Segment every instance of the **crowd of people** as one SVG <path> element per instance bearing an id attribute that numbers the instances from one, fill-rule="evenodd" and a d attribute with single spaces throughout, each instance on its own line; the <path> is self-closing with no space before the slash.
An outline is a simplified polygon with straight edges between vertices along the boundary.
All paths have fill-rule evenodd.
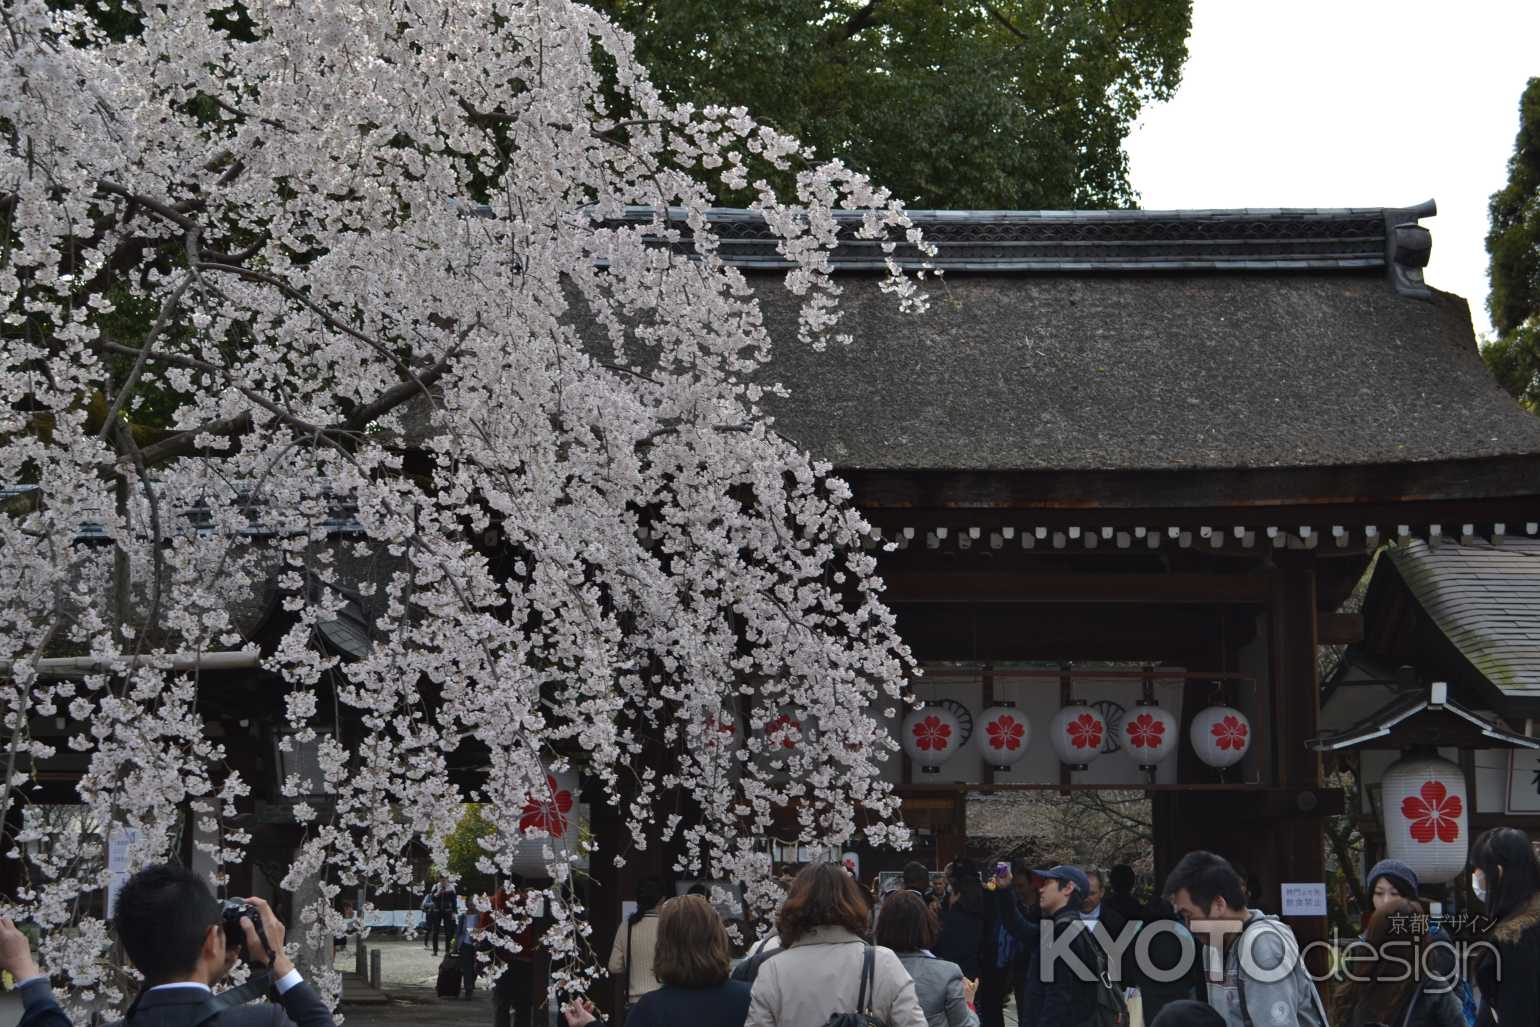
<path id="1" fill-rule="evenodd" d="M 616 934 L 609 969 L 623 981 L 627 1024 L 697 1023 L 707 1027 L 821 1027 L 851 1013 L 890 1027 L 1002 1027 L 1010 1001 L 1022 1027 L 1126 1027 L 1132 1017 L 1151 1027 L 1501 1027 L 1540 1024 L 1540 867 L 1525 833 L 1505 827 L 1485 833 L 1471 849 L 1472 883 L 1494 926 L 1462 949 L 1426 913 L 1415 872 L 1392 860 L 1374 865 L 1365 883 L 1374 907 L 1363 935 L 1342 952 L 1329 1006 L 1290 926 L 1259 908 L 1255 879 L 1220 855 L 1199 851 L 1182 858 L 1149 900 L 1137 897 L 1133 870 L 997 864 L 992 875 L 963 860 L 949 866 L 939 887 L 921 863 L 906 866 L 901 886 L 864 888 L 839 864 L 811 864 L 791 881 L 771 927 L 733 964 L 721 920 L 706 900 L 689 895 L 661 902 L 662 889 L 651 881 L 640 890 L 638 908 Z M 570 1027 L 602 1022 L 591 1001 L 579 998 L 563 1007 Z M 692 945 L 710 958 L 690 960 L 680 949 Z"/>
<path id="2" fill-rule="evenodd" d="M 901 888 L 863 888 L 841 863 L 811 863 L 789 881 L 771 925 L 736 958 L 724 919 L 701 888 L 667 900 L 661 881 L 645 881 L 613 941 L 608 969 L 619 983 L 626 1027 L 690 1024 L 696 1027 L 999 1027 L 1009 1000 L 1022 1027 L 1128 1027 L 1132 1018 L 1151 1027 L 1503 1027 L 1540 1024 L 1540 861 L 1523 831 L 1499 827 L 1471 847 L 1471 884 L 1492 923 L 1473 948 L 1462 949 L 1426 915 L 1414 871 L 1389 859 L 1373 866 L 1364 883 L 1375 907 L 1362 937 L 1347 948 L 1328 1007 L 1288 925 L 1259 909 L 1243 872 L 1217 854 L 1199 851 L 1180 859 L 1151 901 L 1137 898 L 1132 870 L 997 864 L 990 874 L 963 860 L 950 865 L 936 887 L 924 865 L 909 864 Z M 164 864 L 138 872 L 122 887 L 114 911 L 114 930 L 144 981 L 127 1023 L 331 1027 L 332 1016 L 284 952 L 284 927 L 261 898 L 218 902 L 203 879 L 184 868 Z M 429 894 L 440 922 L 427 943 L 442 940 L 469 997 L 479 977 L 493 980 L 497 1027 L 527 1027 L 535 1007 L 538 928 L 533 921 L 505 939 L 499 911 L 527 908 L 521 881 L 462 912 L 446 879 Z M 21 931 L 0 917 L 0 969 L 10 972 L 23 999 L 22 1027 L 69 1027 Z M 602 1013 L 588 997 L 567 997 L 560 1012 L 568 1027 L 607 1026 Z M 239 957 L 257 972 L 252 984 L 213 994 Z M 275 1001 L 270 1008 L 240 1004 L 260 994 Z"/>

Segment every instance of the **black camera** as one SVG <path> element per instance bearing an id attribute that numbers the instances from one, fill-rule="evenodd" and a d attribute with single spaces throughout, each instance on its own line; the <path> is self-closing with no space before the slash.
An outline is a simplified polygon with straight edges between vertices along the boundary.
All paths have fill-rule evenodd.
<path id="1" fill-rule="evenodd" d="M 274 958 L 273 950 L 266 936 L 260 912 L 255 905 L 240 899 L 225 899 L 221 905 L 221 923 L 226 936 L 227 945 L 240 949 L 249 962 L 251 954 L 246 951 L 246 936 L 240 920 L 244 917 L 249 918 L 254 927 L 258 939 L 269 961 Z"/>

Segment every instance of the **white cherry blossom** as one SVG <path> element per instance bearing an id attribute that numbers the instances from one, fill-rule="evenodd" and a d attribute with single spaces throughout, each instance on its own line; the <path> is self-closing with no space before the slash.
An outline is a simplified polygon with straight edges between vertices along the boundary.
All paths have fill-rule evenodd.
<path id="1" fill-rule="evenodd" d="M 668 105 L 651 86 L 627 36 L 590 8 L 561 0 L 338 4 L 261 0 L 230 6 L 172 0 L 134 8 L 140 26 L 122 39 L 45 0 L 8 0 L 0 9 L 0 483 L 34 487 L 6 495 L 0 523 L 0 684 L 8 739 L 3 796 L 7 811 L 28 804 L 30 763 L 55 749 L 89 756 L 78 797 L 97 834 L 51 829 L 33 838 L 29 885 L 5 912 L 43 928 L 42 963 L 69 981 L 74 1011 L 120 1009 L 136 982 L 111 962 L 109 926 L 83 896 L 105 885 L 100 829 L 137 828 L 131 866 L 167 858 L 196 824 L 196 849 L 220 869 L 245 858 L 252 787 L 226 760 L 240 740 L 211 736 L 198 707 L 213 678 L 173 659 L 243 646 L 235 611 L 276 583 L 294 625 L 261 660 L 284 683 L 270 711 L 319 754 L 318 768 L 280 781 L 307 832 L 284 886 L 320 881 L 320 899 L 291 926 L 316 944 L 340 927 L 336 895 L 410 885 L 415 845 L 441 856 L 464 799 L 482 800 L 495 827 L 483 864 L 506 879 L 527 801 L 557 772 L 576 769 L 625 814 L 637 850 L 678 841 L 682 874 L 742 881 L 761 906 L 772 900 L 764 838 L 778 809 L 791 809 L 808 845 L 902 839 L 895 798 L 879 772 L 894 747 L 873 710 L 894 706 L 913 667 L 875 582 L 869 530 L 831 469 L 776 433 L 762 403 L 779 390 L 766 367 L 774 348 L 844 343 L 829 256 L 838 231 L 924 245 L 898 202 L 839 162 L 823 163 L 743 110 Z M 747 189 L 793 268 L 770 286 L 727 265 L 706 212 L 725 191 Z M 581 986 L 595 962 L 572 883 L 580 853 L 549 847 L 557 980 Z M 353 594 L 371 614 L 372 646 L 358 659 L 339 659 L 316 639 Z M 802 299 L 797 332 L 772 339 L 753 289 L 786 288 Z M 485 752 L 484 782 L 461 796 L 446 772 L 454 753 Z M 906 309 L 924 304 L 889 250 L 884 287 Z M 68 741 L 52 748 L 29 736 L 29 718 L 69 716 Z M 98 660 L 86 677 L 41 673 L 43 658 Z M 778 196 L 762 183 L 769 166 L 796 170 L 796 196 Z M 783 715 L 805 727 L 767 739 L 764 727 Z M 135 434 L 159 402 L 167 430 Z M 334 999 L 338 980 L 311 970 Z"/>

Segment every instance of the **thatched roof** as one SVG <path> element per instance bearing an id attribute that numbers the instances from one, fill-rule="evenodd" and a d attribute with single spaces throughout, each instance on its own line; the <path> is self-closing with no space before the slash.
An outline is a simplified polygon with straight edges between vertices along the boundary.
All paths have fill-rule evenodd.
<path id="1" fill-rule="evenodd" d="M 1428 301 L 1394 295 L 1380 271 L 1282 271 L 1260 272 L 954 273 L 929 286 L 931 311 L 907 317 L 864 276 L 846 279 L 845 324 L 855 343 L 821 353 L 784 341 L 774 353 L 772 372 L 793 394 L 775 408 L 781 430 L 843 469 L 1084 470 L 1322 467 L 1540 454 L 1540 421 L 1524 412 L 1495 385 L 1478 357 L 1465 300 L 1440 292 Z M 795 300 L 769 280 L 760 290 L 770 323 L 784 329 L 795 313 Z"/>

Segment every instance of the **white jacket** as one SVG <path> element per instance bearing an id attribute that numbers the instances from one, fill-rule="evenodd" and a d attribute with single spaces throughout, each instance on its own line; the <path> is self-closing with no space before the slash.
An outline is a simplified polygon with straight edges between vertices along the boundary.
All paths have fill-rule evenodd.
<path id="1" fill-rule="evenodd" d="M 840 926 L 815 927 L 790 947 L 761 963 L 754 985 L 746 1027 L 822 1027 L 833 1013 L 862 1011 L 857 1009 L 865 947 L 861 938 Z M 872 1013 L 892 1027 L 929 1027 L 917 999 L 913 979 L 890 948 L 874 947 L 873 993 L 869 1002 Z"/>
<path id="2" fill-rule="evenodd" d="M 633 1004 L 643 995 L 659 989 L 660 984 L 652 973 L 658 929 L 658 915 L 655 910 L 647 912 L 634 926 L 623 918 L 616 933 L 607 967 L 612 976 L 618 977 L 625 973 L 629 955 L 629 974 L 627 1002 Z"/>

